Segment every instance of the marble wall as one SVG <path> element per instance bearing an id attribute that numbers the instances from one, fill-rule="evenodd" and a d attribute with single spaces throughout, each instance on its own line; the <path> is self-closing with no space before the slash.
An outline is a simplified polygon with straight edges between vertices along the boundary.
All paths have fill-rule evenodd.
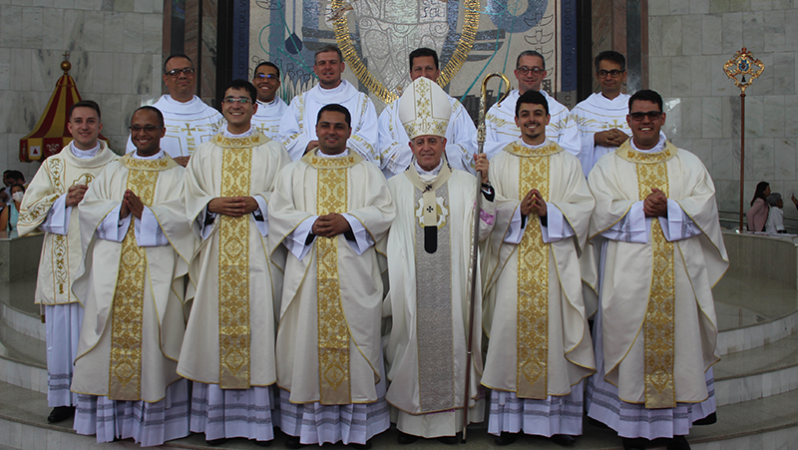
<path id="1" fill-rule="evenodd" d="M 662 94 L 666 102 L 667 119 L 664 131 L 674 143 L 697 154 L 709 169 L 715 182 L 721 217 L 736 220 L 739 204 L 741 99 L 739 90 L 724 73 L 721 66 L 744 46 L 766 65 L 765 71 L 746 92 L 745 107 L 745 182 L 744 195 L 746 210 L 758 181 L 771 182 L 772 191 L 785 195 L 785 224 L 795 232 L 798 228 L 798 213 L 789 200 L 790 193 L 798 193 L 798 97 L 798 56 L 794 43 L 798 40 L 798 2 L 791 0 L 648 0 L 649 28 L 649 86 Z"/>
<path id="2" fill-rule="evenodd" d="M 0 144 L 4 149 L 0 162 L 0 171 L 7 169 L 21 170 L 29 181 L 39 167 L 39 163 L 21 163 L 18 158 L 19 140 L 33 130 L 51 95 L 62 72 L 59 67 L 65 50 L 70 52 L 72 67 L 70 74 L 75 80 L 82 98 L 98 101 L 103 113 L 103 135 L 110 139 L 111 147 L 120 152 L 124 150 L 130 116 L 139 105 L 156 101 L 161 94 L 162 83 L 160 73 L 163 26 L 163 0 L 0 0 L 0 105 Z"/>

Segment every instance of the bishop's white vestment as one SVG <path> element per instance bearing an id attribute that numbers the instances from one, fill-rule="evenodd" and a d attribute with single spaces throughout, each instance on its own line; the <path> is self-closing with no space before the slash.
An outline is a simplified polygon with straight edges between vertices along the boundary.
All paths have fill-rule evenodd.
<path id="1" fill-rule="evenodd" d="M 486 116 L 486 140 L 484 146 L 484 151 L 490 159 L 501 153 L 505 146 L 514 142 L 522 136 L 520 130 L 515 123 L 515 109 L 517 101 L 520 96 L 518 89 L 511 91 L 501 103 L 494 104 L 489 110 Z M 579 152 L 581 147 L 578 134 L 573 122 L 569 118 L 570 113 L 567 108 L 552 97 L 546 91 L 540 90 L 548 102 L 550 121 L 546 128 L 547 139 L 558 144 L 569 153 L 576 156 Z"/>
<path id="2" fill-rule="evenodd" d="M 71 287 L 80 270 L 82 258 L 79 215 L 78 208 L 66 207 L 66 195 L 70 187 L 77 184 L 89 185 L 102 171 L 106 165 L 118 158 L 103 141 L 99 141 L 96 149 L 84 151 L 77 149 L 71 143 L 58 154 L 47 158 L 42 164 L 27 189 L 21 205 L 18 223 L 19 236 L 23 236 L 37 229 L 44 231 L 45 235 L 40 258 L 34 302 L 44 306 L 46 319 L 47 363 L 48 367 L 48 406 L 68 406 L 77 404 L 77 396 L 70 393 L 74 360 L 77 355 L 78 342 L 84 309 L 72 292 Z"/>
<path id="3" fill-rule="evenodd" d="M 283 273 L 279 267 L 269 261 L 267 240 L 270 230 L 267 212 L 271 207 L 272 192 L 277 174 L 290 160 L 282 145 L 251 129 L 242 136 L 230 135 L 226 130 L 199 148 L 189 162 L 186 173 L 186 201 L 187 215 L 200 242 L 190 266 L 191 279 L 196 281 L 196 290 L 177 369 L 180 375 L 193 381 L 191 431 L 204 432 L 207 440 L 236 437 L 265 441 L 273 439 L 271 386 L 276 380 L 274 350 L 275 326 L 275 302 L 279 301 Z M 209 202 L 217 197 L 252 196 L 258 203 L 259 209 L 249 214 L 238 217 L 210 213 L 207 209 Z"/>
<path id="4" fill-rule="evenodd" d="M 184 330 L 183 295 L 189 260 L 195 249 L 195 240 L 185 214 L 183 189 L 184 169 L 161 151 L 152 157 L 144 158 L 131 154 L 109 164 L 93 183 L 79 206 L 85 269 L 72 286 L 74 293 L 84 303 L 86 314 L 81 332 L 72 390 L 79 394 L 74 428 L 80 434 L 96 434 L 98 443 L 130 438 L 145 446 L 161 445 L 165 441 L 189 435 L 188 384 L 175 372 Z M 125 218 L 120 217 L 121 206 L 127 189 L 135 193 L 145 206 L 140 220 L 131 213 Z"/>
<path id="5" fill-rule="evenodd" d="M 585 177 L 587 177 L 591 169 L 603 155 L 615 150 L 615 148 L 602 146 L 595 143 L 594 137 L 596 133 L 613 129 L 617 129 L 631 136 L 631 131 L 626 120 L 628 108 L 629 95 L 622 93 L 612 100 L 600 93 L 594 93 L 583 101 L 577 104 L 571 112 L 571 121 L 577 130 L 581 145 L 580 151 L 578 155 Z"/>
<path id="6" fill-rule="evenodd" d="M 588 383 L 587 400 L 588 415 L 616 430 L 620 436 L 654 438 L 688 434 L 692 423 L 714 412 L 715 406 L 711 366 L 719 360 L 716 343 L 718 329 L 711 290 L 729 266 L 720 229 L 713 182 L 700 160 L 690 152 L 674 147 L 661 133 L 659 144 L 651 150 L 637 151 L 630 139 L 615 151 L 602 157 L 591 172 L 588 181 L 596 200 L 596 207 L 589 226 L 594 245 L 601 245 L 601 272 L 599 308 L 594 328 L 598 371 Z M 646 218 L 643 210 L 643 201 L 655 186 L 668 197 L 668 217 Z"/>
<path id="7" fill-rule="evenodd" d="M 280 123 L 289 106 L 279 97 L 276 96 L 271 102 L 267 103 L 257 100 L 258 109 L 251 119 L 252 127 L 256 129 L 272 140 L 279 140 L 279 133 Z"/>
<path id="8" fill-rule="evenodd" d="M 164 117 L 164 124 L 166 128 L 166 134 L 161 140 L 160 148 L 173 158 L 178 157 L 191 156 L 200 145 L 209 140 L 221 130 L 225 122 L 221 113 L 203 102 L 199 97 L 195 96 L 190 101 L 185 103 L 176 101 L 169 95 L 163 95 L 153 106 L 161 111 Z M 125 152 L 130 153 L 136 150 L 129 135 Z"/>
<path id="9" fill-rule="evenodd" d="M 351 116 L 351 135 L 347 143 L 348 147 L 357 152 L 363 159 L 379 164 L 380 158 L 378 147 L 378 118 L 373 104 L 366 94 L 360 92 L 346 80 L 341 80 L 341 84 L 337 87 L 332 89 L 324 89 L 318 84 L 308 91 L 298 95 L 291 101 L 288 111 L 281 120 L 279 138 L 284 145 L 293 160 L 301 159 L 309 142 L 317 140 L 316 127 L 318 113 L 321 108 L 329 104 L 339 104 L 347 109 Z"/>
<path id="10" fill-rule="evenodd" d="M 385 347 L 390 385 L 386 400 L 396 409 L 391 413 L 399 431 L 427 438 L 453 435 L 462 431 L 465 388 L 466 350 L 467 346 L 476 182 L 475 177 L 462 171 L 448 169 L 443 159 L 436 170 L 427 173 L 415 163 L 403 173 L 388 181 L 398 215 L 390 229 L 387 243 L 389 291 L 384 302 L 383 315 L 391 318 L 391 326 Z M 484 392 L 478 387 L 482 372 L 481 284 L 478 280 L 473 329 L 472 354 L 469 384 L 469 422 L 481 422 L 484 414 Z M 489 200 L 483 197 L 479 233 L 482 240 L 492 231 L 496 209 L 491 191 Z M 425 203 L 433 203 L 436 211 L 431 217 L 432 226 L 425 225 Z M 425 192 L 431 193 L 427 202 Z"/>
<path id="11" fill-rule="evenodd" d="M 409 146 L 410 139 L 399 117 L 399 98 L 383 110 L 379 117 L 379 140 L 380 166 L 387 179 L 400 174 L 409 167 L 413 158 L 412 152 Z M 464 107 L 459 101 L 447 95 L 452 108 L 452 112 L 445 133 L 447 141 L 445 153 L 448 161 L 452 168 L 475 173 L 474 160 L 473 156 L 477 151 L 477 131 L 473 121 Z"/>
<path id="12" fill-rule="evenodd" d="M 493 158 L 490 168 L 490 177 L 497 192 L 497 218 L 494 232 L 491 237 L 484 306 L 484 326 L 490 340 L 481 384 L 491 389 L 489 432 L 498 435 L 502 432 L 534 434 L 549 437 L 555 434 L 579 435 L 582 431 L 582 380 L 595 372 L 593 350 L 583 300 L 578 258 L 585 244 L 590 216 L 594 203 L 577 159 L 549 140 L 539 146 L 529 146 L 519 139 Z M 539 190 L 547 205 L 545 220 L 533 214 L 523 218 L 520 211 L 521 201 L 532 188 Z"/>
<path id="13" fill-rule="evenodd" d="M 381 314 L 383 288 L 376 244 L 381 246 L 395 214 L 387 184 L 379 168 L 349 148 L 341 155 L 327 156 L 316 150 L 287 166 L 279 175 L 269 212 L 271 225 L 270 242 L 273 258 L 283 246 L 291 253 L 286 258 L 276 351 L 278 384 L 280 388 L 282 432 L 299 437 L 302 444 L 336 442 L 365 444 L 367 440 L 390 427 L 380 339 Z M 331 238 L 312 235 L 312 227 L 318 217 L 330 213 L 340 213 L 349 223 L 351 231 Z"/>

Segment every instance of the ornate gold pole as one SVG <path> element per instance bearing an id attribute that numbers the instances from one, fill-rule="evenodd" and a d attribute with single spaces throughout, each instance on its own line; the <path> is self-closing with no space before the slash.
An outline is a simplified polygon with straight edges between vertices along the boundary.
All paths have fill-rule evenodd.
<path id="1" fill-rule="evenodd" d="M 744 47 L 728 61 L 724 64 L 723 69 L 726 74 L 741 91 L 741 142 L 740 181 L 739 231 L 743 232 L 744 200 L 744 153 L 745 131 L 745 92 L 755 79 L 759 77 L 764 70 L 765 66 L 760 60 L 753 58 L 755 57 Z M 737 79 L 738 74 L 742 79 Z M 746 75 L 750 76 L 746 81 Z"/>

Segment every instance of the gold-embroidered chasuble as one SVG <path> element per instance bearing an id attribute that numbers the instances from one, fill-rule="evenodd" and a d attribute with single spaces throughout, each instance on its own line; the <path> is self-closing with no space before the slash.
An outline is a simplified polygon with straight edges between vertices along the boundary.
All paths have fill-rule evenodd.
<path id="1" fill-rule="evenodd" d="M 674 313 L 675 291 L 674 264 L 674 244 L 666 240 L 659 221 L 655 218 L 651 223 L 652 265 L 652 280 L 643 328 L 645 365 L 645 408 L 669 408 L 676 407 L 674 376 Z M 650 154 L 638 152 L 631 148 L 621 156 L 635 163 L 638 178 L 639 200 L 644 200 L 652 193 L 651 188 L 659 188 L 667 197 L 669 193 L 667 161 L 672 155 L 668 149 L 661 152 Z"/>
<path id="2" fill-rule="evenodd" d="M 348 327 L 342 304 L 338 267 L 338 236 L 331 238 L 318 236 L 315 241 L 317 257 L 317 299 L 319 378 L 321 399 L 320 403 L 326 405 L 351 404 L 350 387 L 350 358 L 349 351 L 350 337 Z M 305 160 L 318 171 L 316 207 L 316 214 L 320 216 L 332 213 L 343 213 L 347 211 L 348 203 L 348 169 L 362 159 L 351 154 L 346 156 L 325 158 L 313 155 Z"/>
<path id="3" fill-rule="evenodd" d="M 122 243 L 117 282 L 113 301 L 112 320 L 109 389 L 109 398 L 113 400 L 128 401 L 141 401 L 142 324 L 143 317 L 147 259 L 145 250 L 137 245 L 134 229 L 135 222 L 132 218 Z M 137 160 L 127 155 L 122 161 L 129 170 L 126 187 L 137 195 L 146 206 L 151 206 L 160 170 L 166 170 L 173 161 L 166 158 L 155 160 Z"/>
<path id="4" fill-rule="evenodd" d="M 249 227 L 250 215 L 237 216 L 219 215 L 219 312 L 218 316 L 219 334 L 220 388 L 225 389 L 248 389 L 250 385 L 250 356 L 249 265 Z M 257 145 L 259 135 L 241 139 L 229 139 L 217 134 L 214 141 L 223 148 L 220 197 L 250 196 L 251 183 L 252 146 Z"/>
<path id="5" fill-rule="evenodd" d="M 539 222 L 529 217 L 524 234 L 518 246 L 518 259 L 517 348 L 517 396 L 521 398 L 546 399 L 548 395 L 547 383 L 548 365 L 548 266 L 549 262 L 548 247 L 543 241 Z M 519 174 L 519 199 L 523 199 L 532 188 L 537 189 L 545 201 L 549 199 L 549 155 L 561 151 L 551 144 L 536 150 L 515 144 L 511 153 L 521 156 Z"/>

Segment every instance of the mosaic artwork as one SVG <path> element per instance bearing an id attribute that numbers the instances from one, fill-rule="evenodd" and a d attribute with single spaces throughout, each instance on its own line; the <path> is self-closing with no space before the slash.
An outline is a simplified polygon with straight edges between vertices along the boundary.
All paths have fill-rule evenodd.
<path id="1" fill-rule="evenodd" d="M 314 52 L 323 45 L 336 44 L 344 51 L 346 65 L 345 78 L 370 95 L 378 110 L 397 97 L 410 82 L 408 55 L 414 48 L 425 47 L 435 49 L 440 57 L 442 75 L 438 82 L 452 95 L 461 98 L 478 95 L 481 80 L 492 72 L 504 72 L 512 80 L 517 55 L 524 50 L 537 50 L 546 57 L 548 76 L 542 88 L 561 97 L 575 94 L 575 16 L 575 0 L 380 0 L 251 0 L 249 8 L 249 75 L 260 61 L 266 60 L 276 63 L 281 69 L 283 81 L 281 95 L 287 102 L 297 93 L 310 89 L 316 83 L 312 69 Z"/>

